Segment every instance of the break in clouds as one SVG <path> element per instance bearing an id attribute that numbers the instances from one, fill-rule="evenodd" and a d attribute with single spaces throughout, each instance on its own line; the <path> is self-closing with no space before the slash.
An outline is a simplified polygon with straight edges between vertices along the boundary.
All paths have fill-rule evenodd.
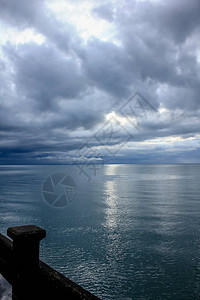
<path id="1" fill-rule="evenodd" d="M 0 132 L 0 163 L 69 163 L 73 157 L 99 161 L 103 158 L 106 162 L 139 163 L 176 163 L 199 162 L 200 146 L 200 95 L 200 0 L 134 1 L 82 1 L 50 0 L 44 1 L 0 0 Z M 136 92 L 148 102 L 142 115 L 126 107 L 126 115 L 120 109 Z M 89 151 L 80 151 L 86 142 Z M 108 132 L 104 140 L 97 135 Z"/>

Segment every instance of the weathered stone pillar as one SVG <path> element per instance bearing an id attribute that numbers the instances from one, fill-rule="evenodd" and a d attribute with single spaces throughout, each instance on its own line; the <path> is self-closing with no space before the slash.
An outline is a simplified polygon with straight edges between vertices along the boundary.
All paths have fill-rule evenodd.
<path id="1" fill-rule="evenodd" d="M 34 299 L 36 296 L 34 292 L 37 288 L 37 272 L 39 268 L 39 244 L 42 239 L 46 237 L 46 231 L 38 226 L 32 225 L 28 225 L 26 226 L 20 226 L 8 228 L 7 234 L 13 241 L 13 263 L 14 267 L 19 275 L 17 281 L 12 287 L 13 299 Z"/>

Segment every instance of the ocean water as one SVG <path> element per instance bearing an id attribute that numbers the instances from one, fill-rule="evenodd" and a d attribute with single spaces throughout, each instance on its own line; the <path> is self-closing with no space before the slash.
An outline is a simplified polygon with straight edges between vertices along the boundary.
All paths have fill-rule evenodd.
<path id="1" fill-rule="evenodd" d="M 29 224 L 34 224 L 42 227 L 47 230 L 47 237 L 40 243 L 40 258 L 63 274 L 103 299 L 122 299 L 126 300 L 135 299 L 200 299 L 200 165 L 125 165 L 85 166 L 0 166 L 0 232 L 6 234 L 7 227 Z"/>

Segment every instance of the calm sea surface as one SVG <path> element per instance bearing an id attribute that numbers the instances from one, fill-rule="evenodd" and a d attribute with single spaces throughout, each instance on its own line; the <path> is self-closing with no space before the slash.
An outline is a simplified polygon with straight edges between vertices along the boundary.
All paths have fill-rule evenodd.
<path id="1" fill-rule="evenodd" d="M 91 166 L 57 166 L 0 166 L 0 232 L 5 234 L 8 227 L 27 224 L 34 224 L 47 229 L 47 236 L 41 243 L 40 258 L 57 270 L 103 299 L 187 299 L 200 299 L 200 165 L 106 165 L 93 170 Z M 64 193 L 71 203 L 66 206 L 65 198 L 57 200 Z M 58 182 L 59 175 L 67 180 L 61 186 Z M 73 188 L 69 190 L 71 181 Z M 58 204 L 63 207 L 57 209 Z M 49 183 L 53 180 L 54 186 Z"/>

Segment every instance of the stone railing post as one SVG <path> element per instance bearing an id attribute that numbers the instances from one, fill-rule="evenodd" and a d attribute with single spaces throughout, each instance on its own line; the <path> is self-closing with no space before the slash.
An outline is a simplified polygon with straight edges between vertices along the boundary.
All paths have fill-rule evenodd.
<path id="1" fill-rule="evenodd" d="M 37 281 L 37 272 L 39 268 L 39 244 L 42 239 L 46 237 L 46 231 L 43 229 L 34 225 L 29 225 L 25 226 L 20 226 L 8 228 L 7 234 L 13 241 L 13 265 L 19 275 L 16 284 L 13 285 L 12 290 L 13 295 L 13 299 L 35 299 L 32 296 L 36 287 Z"/>
<path id="2" fill-rule="evenodd" d="M 39 243 L 46 235 L 46 231 L 38 226 L 32 225 L 28 225 L 24 226 L 20 226 L 8 228 L 7 234 L 13 241 L 1 234 L 0 235 L 0 272 L 3 276 L 12 286 L 12 300 L 38 300 L 49 299 L 47 300 L 55 299 L 64 300 L 68 299 L 73 300 L 101 300 L 99 298 L 75 283 L 39 259 Z"/>

